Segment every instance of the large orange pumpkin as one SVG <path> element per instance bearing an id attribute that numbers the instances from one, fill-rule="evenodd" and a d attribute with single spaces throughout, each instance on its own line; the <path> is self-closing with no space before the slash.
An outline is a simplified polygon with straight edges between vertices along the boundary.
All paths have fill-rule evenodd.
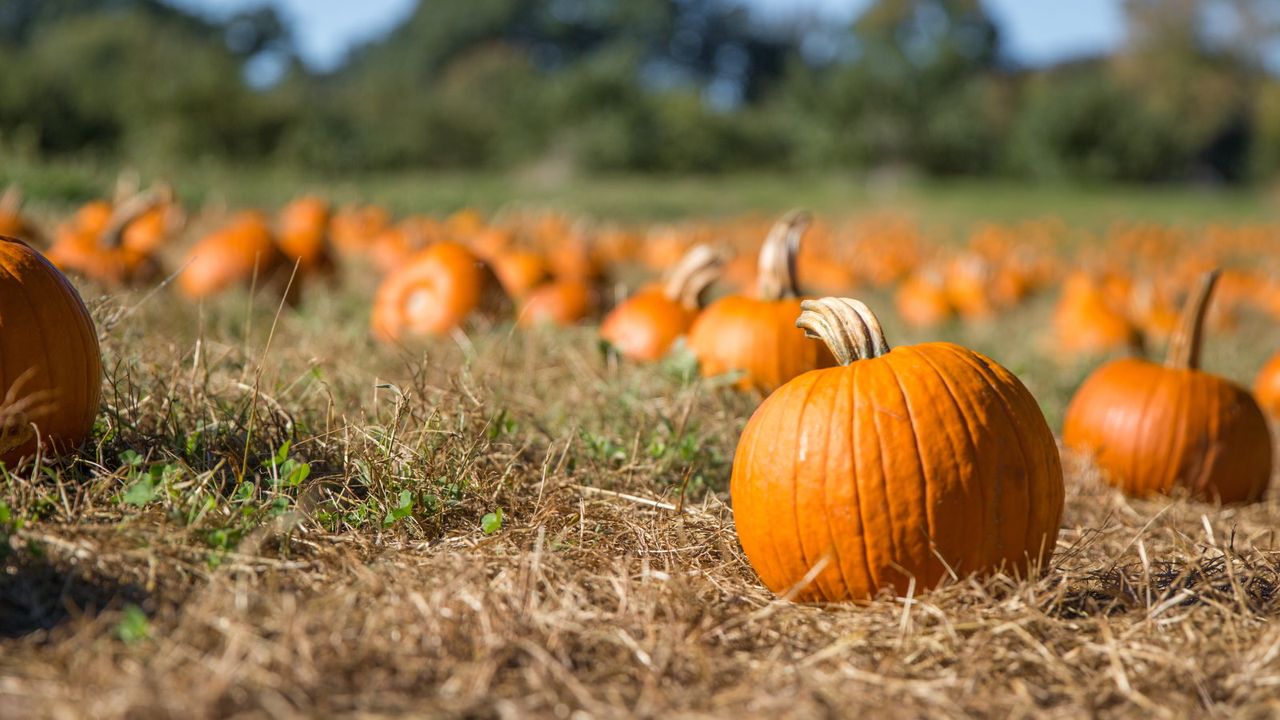
<path id="1" fill-rule="evenodd" d="M 1276 353 L 1268 360 L 1260 371 L 1254 383 L 1254 395 L 1261 408 L 1272 417 L 1280 417 L 1280 353 Z"/>
<path id="2" fill-rule="evenodd" d="M 701 305 L 701 297 L 718 276 L 724 258 L 707 245 L 697 245 L 690 249 L 672 269 L 664 285 L 644 289 L 614 308 L 605 318 L 601 326 L 601 337 L 626 358 L 643 361 L 655 361 L 666 355 L 676 339 L 686 334 L 696 318 Z"/>
<path id="3" fill-rule="evenodd" d="M 179 290 L 188 298 L 201 299 L 213 296 L 237 285 L 246 285 L 260 288 L 269 287 L 278 292 L 283 292 L 289 287 L 289 297 L 296 298 L 298 287 L 297 279 L 290 280 L 293 273 L 293 264 L 288 261 L 276 246 L 267 217 L 259 211 L 245 211 L 234 216 L 228 224 L 206 236 L 190 249 L 177 280 Z"/>
<path id="4" fill-rule="evenodd" d="M 412 256 L 397 270 L 388 275 L 378 289 L 372 315 L 372 329 L 375 336 L 385 342 L 396 342 L 407 336 L 425 336 L 446 333 L 462 324 L 475 312 L 502 294 L 490 268 L 462 244 L 446 241 L 434 244 Z"/>
<path id="5" fill-rule="evenodd" d="M 1258 500 L 1266 489 L 1271 471 L 1272 449 L 1266 421 L 1256 402 L 1244 388 L 1198 369 L 1204 319 L 1218 272 L 1205 274 L 1196 293 L 1190 297 L 1171 341 L 1164 366 L 1138 359 L 1120 359 L 1104 365 L 1087 378 L 1070 403 L 1065 418 L 1063 437 L 1065 445 L 1092 456 L 1107 480 L 1132 496 L 1146 496 L 1181 488 L 1200 498 L 1228 503 Z"/>
<path id="6" fill-rule="evenodd" d="M 99 406 L 101 361 L 96 332 L 91 318 L 77 292 L 60 272 L 38 253 L 16 238 L 0 237 L 0 390 L 0 462 L 10 467 L 35 452 L 39 443 L 58 451 L 74 447 L 88 438 Z"/>
<path id="7" fill-rule="evenodd" d="M 806 371 L 831 365 L 834 361 L 825 347 L 805 336 L 793 326 L 801 304 L 797 289 L 795 263 L 801 239 L 810 222 L 810 216 L 803 212 L 792 212 L 777 223 L 761 247 L 755 297 L 732 295 L 716 301 L 700 314 L 689 331 L 688 345 L 699 361 L 701 374 L 710 377 L 732 372 L 742 373 L 735 383 L 738 388 L 770 392 L 788 380 Z"/>
<path id="8" fill-rule="evenodd" d="M 793 590 L 797 599 L 808 601 L 861 600 L 885 590 L 906 595 L 914 578 L 916 591 L 933 588 L 952 571 L 960 576 L 1001 570 L 1025 577 L 1046 566 L 1054 550 L 1064 499 L 1063 476 L 1054 438 L 1033 397 L 1015 376 L 987 357 L 954 344 L 937 342 L 890 349 L 874 313 L 855 299 L 806 300 L 797 326 L 828 344 L 841 366 L 808 372 L 783 385 L 756 410 L 742 433 L 735 455 L 730 487 L 737 530 L 747 557 L 766 586 L 780 594 Z M 813 570 L 812 583 L 800 585 Z"/>

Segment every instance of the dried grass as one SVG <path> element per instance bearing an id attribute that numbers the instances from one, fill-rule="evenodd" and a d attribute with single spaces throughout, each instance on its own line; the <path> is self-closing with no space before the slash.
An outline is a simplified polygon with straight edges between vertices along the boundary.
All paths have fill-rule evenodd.
<path id="1" fill-rule="evenodd" d="M 1039 579 L 963 579 L 932 592 L 857 606 L 813 607 L 776 600 L 757 583 L 736 542 L 725 490 L 733 444 L 755 401 L 685 379 L 678 363 L 646 368 L 614 365 L 597 352 L 591 330 L 515 334 L 503 326 L 477 332 L 467 341 L 396 353 L 369 344 L 358 291 L 313 294 L 305 314 L 284 314 L 264 355 L 276 307 L 235 297 L 201 310 L 150 298 L 137 312 L 120 312 L 141 296 L 100 301 L 98 316 L 116 318 L 106 339 L 110 392 L 97 446 L 80 457 L 8 479 L 0 496 L 10 513 L 0 587 L 0 717 L 285 717 L 326 715 L 475 717 L 756 716 L 1270 716 L 1280 711 L 1280 632 L 1276 543 L 1280 503 L 1226 509 L 1180 499 L 1132 502 L 1099 484 L 1087 468 L 1071 462 L 1064 529 L 1053 565 Z M 1034 367 L 1032 386 L 1061 387 L 1063 369 L 1038 362 L 1030 350 L 1006 350 L 1005 364 Z M 281 484 L 287 469 L 271 461 L 285 441 L 311 474 L 294 487 Z M 501 507 L 504 526 L 486 535 L 480 518 Z M 152 497 L 129 494 L 156 467 Z M 1044 320 L 1042 307 L 1012 321 L 1031 329 Z M 388 518 L 408 492 L 410 510 Z"/>

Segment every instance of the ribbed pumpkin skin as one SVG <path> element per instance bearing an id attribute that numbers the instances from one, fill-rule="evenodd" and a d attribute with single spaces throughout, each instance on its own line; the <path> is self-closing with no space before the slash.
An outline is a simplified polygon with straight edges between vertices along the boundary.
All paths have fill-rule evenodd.
<path id="1" fill-rule="evenodd" d="M 807 338 L 794 324 L 800 312 L 801 299 L 760 300 L 743 296 L 729 296 L 716 301 L 701 313 L 689 331 L 688 345 L 699 361 L 701 374 L 711 377 L 739 370 L 744 374 L 734 385 L 740 389 L 770 392 L 789 380 L 809 370 L 833 366 L 835 362 L 828 349 L 820 342 Z"/>
<path id="2" fill-rule="evenodd" d="M 1143 497 L 1184 488 L 1195 497 L 1229 503 L 1259 500 L 1269 482 L 1272 453 L 1271 440 L 1263 413 L 1248 392 L 1235 384 L 1199 370 L 1172 369 L 1137 359 L 1120 359 L 1107 364 L 1090 376 L 1073 398 L 1065 415 L 1063 439 L 1066 446 L 1090 454 L 1109 482 L 1131 495 Z"/>
<path id="3" fill-rule="evenodd" d="M 806 602 L 867 599 L 886 587 L 903 596 L 913 575 L 917 592 L 936 586 L 947 574 L 947 565 L 960 576 L 1002 570 L 1024 576 L 1045 565 L 1055 549 L 1064 496 L 1061 466 L 1053 436 L 1032 396 L 1012 374 L 980 354 L 947 342 L 896 348 L 884 356 L 803 374 L 775 391 L 754 413 L 741 437 L 733 465 L 731 492 L 738 535 L 748 558 L 765 585 L 780 595 L 794 586 L 829 552 L 830 562 L 795 598 Z"/>
<path id="4" fill-rule="evenodd" d="M 661 287 L 654 287 L 639 292 L 616 307 L 606 316 L 601 326 L 601 337 L 627 358 L 640 361 L 656 361 L 665 356 L 676 339 L 686 334 L 697 316 L 697 312 L 686 308 L 682 303 L 667 296 Z"/>
<path id="5" fill-rule="evenodd" d="M 79 445 L 89 437 L 99 407 L 101 380 L 101 361 L 97 335 L 90 316 L 77 292 L 60 272 L 34 250 L 17 240 L 0 236 L 0 406 L 10 413 L 18 412 L 18 418 L 5 418 L 9 437 L 0 438 L 0 462 L 11 467 L 37 450 L 37 436 L 29 430 L 29 422 L 38 426 L 41 441 L 56 451 Z M 22 408 L 24 399 L 29 399 L 29 408 Z"/>
<path id="6" fill-rule="evenodd" d="M 1258 403 L 1264 412 L 1274 417 L 1280 416 L 1280 352 L 1269 359 L 1257 376 L 1254 385 L 1254 395 Z"/>

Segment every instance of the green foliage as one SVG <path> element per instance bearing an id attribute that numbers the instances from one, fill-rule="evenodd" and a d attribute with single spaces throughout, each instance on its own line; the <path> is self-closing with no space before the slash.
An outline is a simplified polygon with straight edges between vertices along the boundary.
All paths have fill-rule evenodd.
<path id="1" fill-rule="evenodd" d="M 364 170 L 509 169 L 546 164 L 602 173 L 710 174 L 752 170 L 858 170 L 906 166 L 939 176 L 1003 172 L 1021 177 L 1144 181 L 1210 177 L 1229 181 L 1268 176 L 1280 168 L 1274 101 L 1266 98 L 1265 49 L 1280 31 L 1277 13 L 1261 0 L 1180 0 L 1171 7 L 1153 0 L 1129 0 L 1134 42 L 1114 58 L 1031 73 L 1017 71 L 1002 58 L 998 28 L 979 0 L 877 0 L 849 26 L 807 28 L 761 24 L 734 3 L 717 0 L 438 0 L 423 4 L 389 35 L 358 50 L 344 66 L 329 74 L 308 74 L 293 57 L 285 26 L 271 10 L 255 10 L 219 23 L 200 19 L 156 0 L 12 0 L 0 6 L 0 129 L 0 156 L 87 156 L 163 169 L 210 158 L 229 163 L 270 163 L 335 174 Z M 1209 11 L 1241 13 L 1246 21 L 1212 26 L 1200 21 Z M 829 45 L 824 55 L 805 50 L 815 36 Z M 264 64 L 280 69 L 280 77 L 259 75 Z"/>

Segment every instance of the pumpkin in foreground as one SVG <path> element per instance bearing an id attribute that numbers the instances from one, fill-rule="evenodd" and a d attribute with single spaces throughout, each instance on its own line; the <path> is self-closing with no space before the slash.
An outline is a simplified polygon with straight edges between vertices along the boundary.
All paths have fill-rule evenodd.
<path id="1" fill-rule="evenodd" d="M 724 259 L 708 245 L 697 245 L 690 249 L 671 270 L 664 284 L 643 289 L 614 308 L 605 318 L 601 326 L 601 337 L 623 356 L 636 361 L 655 361 L 666 355 L 675 341 L 687 333 L 699 313 L 702 296 L 719 275 Z"/>
<path id="2" fill-rule="evenodd" d="M 1006 572 L 1025 577 L 1046 566 L 1055 548 L 1064 499 L 1062 470 L 1054 438 L 1034 398 L 1015 376 L 987 357 L 958 345 L 939 342 L 890 349 L 875 315 L 862 303 L 849 299 L 805 300 L 797 325 L 829 346 L 841 366 L 808 372 L 786 383 L 764 401 L 748 422 L 736 450 L 730 487 L 738 535 L 749 560 L 767 588 L 803 601 L 862 600 L 885 590 L 906 595 L 914 578 L 916 591 L 932 588 L 950 574 Z"/>
<path id="3" fill-rule="evenodd" d="M 79 445 L 89 437 L 99 405 L 101 378 L 101 358 L 94 324 L 78 293 L 52 264 L 20 240 L 0 236 L 0 391 L 0 462 L 10 467 L 35 453 L 40 444 L 55 452 Z"/>
<path id="4" fill-rule="evenodd" d="M 770 392 L 801 373 L 834 364 L 830 354 L 822 345 L 808 338 L 793 325 L 801 307 L 796 274 L 796 263 L 801 239 L 812 221 L 806 212 L 791 212 L 776 224 L 761 247 L 755 297 L 732 295 L 714 302 L 699 315 L 689 331 L 688 346 L 698 360 L 701 375 L 711 377 L 735 372 L 741 374 L 735 384 L 739 389 Z"/>
<path id="5" fill-rule="evenodd" d="M 1065 415 L 1063 438 L 1065 445 L 1092 456 L 1107 481 L 1131 495 L 1142 497 L 1184 489 L 1196 498 L 1231 503 L 1259 500 L 1270 480 L 1272 455 L 1271 439 L 1263 413 L 1247 390 L 1229 381 L 1198 369 L 1205 317 L 1219 272 L 1205 273 L 1196 292 L 1190 296 L 1169 345 L 1164 366 L 1141 359 L 1126 358 L 1107 363 L 1089 376 L 1074 396 Z"/>

